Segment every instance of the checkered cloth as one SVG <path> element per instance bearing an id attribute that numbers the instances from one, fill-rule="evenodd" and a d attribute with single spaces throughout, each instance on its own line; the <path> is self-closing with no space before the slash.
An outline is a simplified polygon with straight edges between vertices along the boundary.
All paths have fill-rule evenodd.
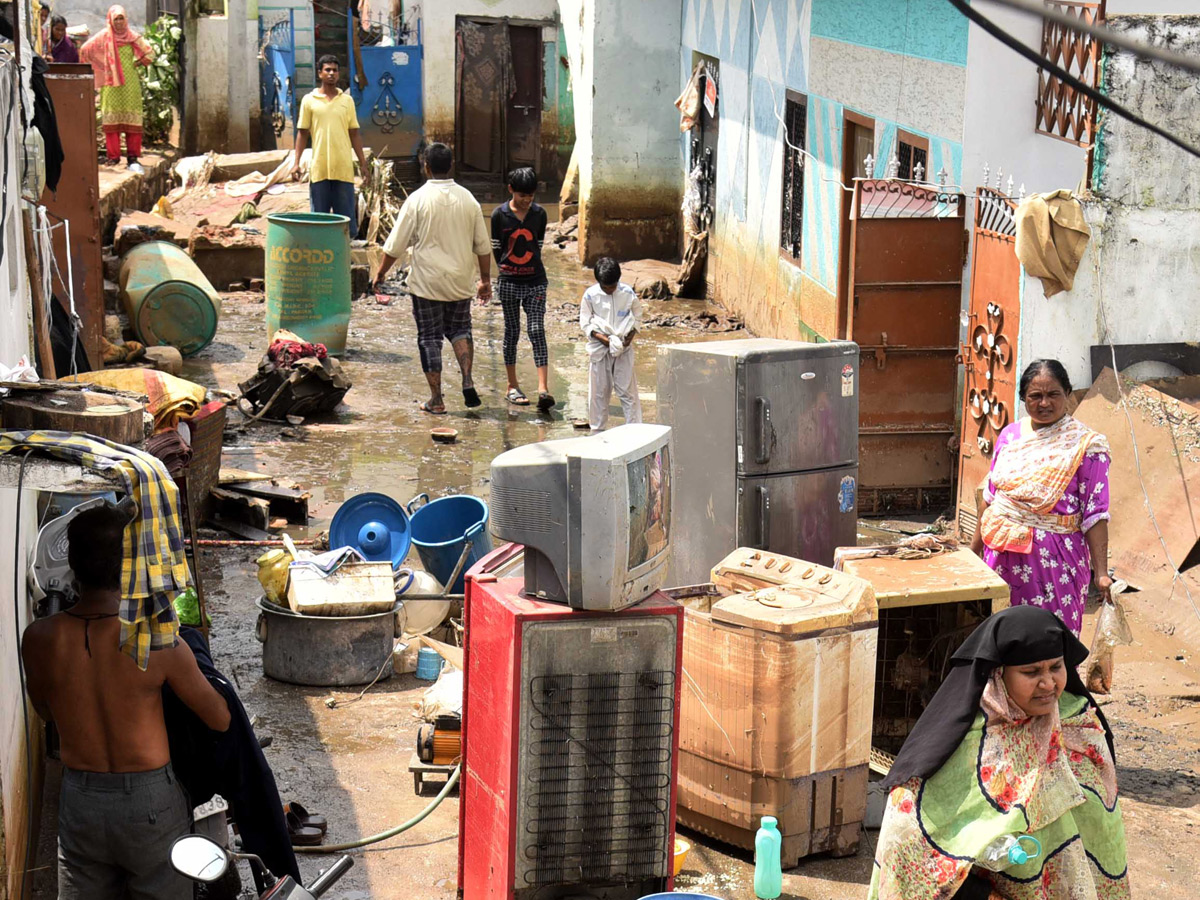
<path id="1" fill-rule="evenodd" d="M 496 283 L 496 293 L 502 307 L 504 320 L 503 357 L 505 366 L 516 364 L 520 332 L 520 319 L 522 307 L 525 311 L 528 336 L 532 347 L 535 367 L 548 365 L 548 348 L 544 324 L 548 285 L 515 283 L 501 277 Z"/>
<path id="2" fill-rule="evenodd" d="M 173 597 L 184 590 L 191 581 L 186 559 L 177 487 L 160 460 L 134 448 L 76 433 L 53 431 L 0 431 L 0 453 L 20 453 L 33 449 L 102 473 L 116 473 L 125 491 L 137 504 L 139 515 L 124 532 L 120 642 L 121 650 L 131 656 L 142 670 L 147 669 L 150 650 L 173 647 L 178 639 L 178 620 L 172 604 Z"/>
<path id="3" fill-rule="evenodd" d="M 472 336 L 471 300 L 445 301 L 433 300 L 412 295 L 412 310 L 417 329 L 418 348 L 423 372 L 442 372 L 442 343 L 444 339 L 454 342 L 464 338 L 470 340 Z"/>

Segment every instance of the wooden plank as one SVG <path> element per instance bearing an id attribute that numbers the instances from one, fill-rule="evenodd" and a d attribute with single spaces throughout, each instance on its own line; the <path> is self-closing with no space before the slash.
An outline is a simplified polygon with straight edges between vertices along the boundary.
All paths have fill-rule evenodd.
<path id="1" fill-rule="evenodd" d="M 310 493 L 276 486 L 266 482 L 237 482 L 222 485 L 221 489 L 265 500 L 269 505 L 270 515 L 285 517 L 290 524 L 308 524 L 308 505 Z"/>
<path id="2" fill-rule="evenodd" d="M 874 588 L 879 609 L 886 609 L 979 600 L 1008 600 L 1009 586 L 979 558 L 966 547 L 954 551 L 916 560 L 885 557 L 846 560 L 844 570 L 871 583 Z"/>
<path id="3" fill-rule="evenodd" d="M 237 521 L 224 518 L 219 515 L 213 515 L 208 520 L 211 524 L 245 540 L 254 541 L 278 541 L 275 536 L 265 530 Z"/>
<path id="4" fill-rule="evenodd" d="M 222 466 L 219 471 L 219 486 L 226 486 L 230 484 L 257 481 L 269 481 L 271 476 L 236 468 Z"/>
<path id="5" fill-rule="evenodd" d="M 104 492 L 122 488 L 122 483 L 116 475 L 110 476 L 88 470 L 76 464 L 31 455 L 26 463 L 23 484 L 25 489 L 32 490 L 74 493 Z M 0 457 L 0 487 L 17 488 L 22 462 L 21 456 L 8 454 Z"/>

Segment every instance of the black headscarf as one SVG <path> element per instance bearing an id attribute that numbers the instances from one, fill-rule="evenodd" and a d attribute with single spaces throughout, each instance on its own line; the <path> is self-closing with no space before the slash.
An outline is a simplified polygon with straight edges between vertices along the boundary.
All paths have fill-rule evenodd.
<path id="1" fill-rule="evenodd" d="M 981 710 L 980 704 L 985 688 L 995 669 L 1001 666 L 1019 666 L 1062 657 L 1068 670 L 1065 691 L 1086 698 L 1096 712 L 1105 731 L 1109 749 L 1113 753 L 1113 739 L 1110 727 L 1078 675 L 1077 669 L 1089 652 L 1056 615 L 1037 607 L 1015 605 L 983 621 L 952 656 L 952 669 L 911 732 L 883 784 L 887 791 L 916 777 L 927 778 L 936 773 L 958 747 Z"/>

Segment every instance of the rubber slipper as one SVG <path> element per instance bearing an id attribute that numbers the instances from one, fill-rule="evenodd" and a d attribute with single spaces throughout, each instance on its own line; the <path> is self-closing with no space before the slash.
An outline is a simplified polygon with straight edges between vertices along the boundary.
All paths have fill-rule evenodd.
<path id="1" fill-rule="evenodd" d="M 529 405 L 529 401 L 525 394 L 518 388 L 510 388 L 506 395 L 508 402 L 514 405 L 523 406 Z"/>
<path id="2" fill-rule="evenodd" d="M 462 393 L 464 398 L 465 404 L 468 408 L 473 408 L 481 406 L 482 402 L 475 388 L 472 387 L 468 388 L 463 388 Z"/>
<path id="3" fill-rule="evenodd" d="M 539 393 L 537 407 L 541 412 L 546 412 L 554 408 L 556 404 L 555 398 L 550 394 L 546 392 Z"/>
<path id="4" fill-rule="evenodd" d="M 293 846 L 316 846 L 321 844 L 324 836 L 319 828 L 304 825 L 294 812 L 286 812 L 286 818 L 290 841 Z"/>
<path id="5" fill-rule="evenodd" d="M 324 834 L 327 833 L 328 827 L 327 821 L 324 816 L 311 814 L 306 808 L 296 801 L 292 801 L 285 805 L 285 811 L 293 813 L 299 820 L 302 826 L 317 828 Z"/>
<path id="6" fill-rule="evenodd" d="M 424 401 L 419 404 L 419 409 L 423 412 L 433 415 L 446 415 L 446 410 L 444 406 L 439 407 L 431 405 L 429 401 Z"/>

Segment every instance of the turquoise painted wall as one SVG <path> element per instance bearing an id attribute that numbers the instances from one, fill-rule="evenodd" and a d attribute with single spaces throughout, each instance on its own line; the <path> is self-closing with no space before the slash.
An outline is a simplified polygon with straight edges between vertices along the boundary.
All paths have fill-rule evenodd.
<path id="1" fill-rule="evenodd" d="M 813 0 L 811 35 L 901 54 L 965 67 L 967 58 L 968 21 L 945 0 Z"/>

